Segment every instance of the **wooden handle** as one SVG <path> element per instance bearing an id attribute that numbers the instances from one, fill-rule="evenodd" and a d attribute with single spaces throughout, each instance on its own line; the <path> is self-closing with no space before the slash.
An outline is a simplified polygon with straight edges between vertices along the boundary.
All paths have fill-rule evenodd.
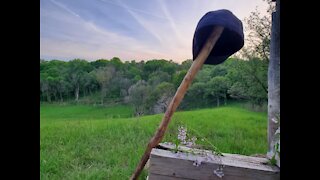
<path id="1" fill-rule="evenodd" d="M 135 171 L 130 179 L 132 180 L 136 180 L 140 174 L 142 170 L 149 158 L 152 148 L 156 147 L 161 141 L 167 128 L 173 114 L 178 106 L 182 100 L 187 90 L 195 76 L 198 71 L 199 71 L 209 55 L 215 44 L 219 38 L 222 33 L 224 28 L 220 26 L 216 26 L 213 30 L 208 39 L 195 60 L 194 60 L 192 64 L 180 85 L 176 92 L 167 109 L 160 125 L 152 139 L 150 140 L 144 153 Z"/>

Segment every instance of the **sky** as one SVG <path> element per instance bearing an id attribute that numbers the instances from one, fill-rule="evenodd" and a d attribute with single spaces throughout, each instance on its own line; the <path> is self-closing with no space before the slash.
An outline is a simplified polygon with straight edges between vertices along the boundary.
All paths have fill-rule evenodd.
<path id="1" fill-rule="evenodd" d="M 192 59 L 192 41 L 194 32 L 198 22 L 203 15 L 210 11 L 221 9 L 227 9 L 231 11 L 241 20 L 249 16 L 250 12 L 254 11 L 256 7 L 262 12 L 266 11 L 267 4 L 261 0 L 40 0 L 40 58 L 47 60 L 56 59 L 68 61 L 77 58 L 93 61 L 99 59 L 110 59 L 114 57 L 119 57 L 122 61 L 161 59 L 172 60 L 179 63 L 188 59 Z"/>

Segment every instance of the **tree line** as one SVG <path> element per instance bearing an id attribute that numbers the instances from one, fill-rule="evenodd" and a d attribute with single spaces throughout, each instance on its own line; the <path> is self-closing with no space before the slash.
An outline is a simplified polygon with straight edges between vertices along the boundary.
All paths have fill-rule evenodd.
<path id="1" fill-rule="evenodd" d="M 40 102 L 53 102 L 86 103 L 103 105 L 116 103 L 131 104 L 134 106 L 136 115 L 157 113 L 165 111 L 170 101 L 192 63 L 192 60 L 186 60 L 180 64 L 162 59 L 137 62 L 131 61 L 122 62 L 119 58 L 115 57 L 109 60 L 101 59 L 90 62 L 80 59 L 75 59 L 67 62 L 58 60 L 45 61 L 40 59 Z M 267 78 L 268 64 L 270 52 L 271 13 L 274 7 L 270 0 L 264 0 L 268 5 L 267 13 L 263 17 L 257 9 L 244 19 L 246 29 L 249 33 L 246 44 L 239 53 L 240 57 L 230 58 L 223 63 L 215 66 L 209 65 L 204 65 L 193 81 L 179 107 L 181 109 L 186 109 L 219 106 L 231 100 L 245 100 L 251 103 L 252 106 L 261 106 L 267 102 L 268 87 Z"/>
<path id="2" fill-rule="evenodd" d="M 70 61 L 50 60 L 51 61 L 40 60 L 40 102 L 55 102 L 86 103 L 100 105 L 108 105 L 116 103 L 127 104 L 133 105 L 136 115 L 160 113 L 165 111 L 185 75 L 192 63 L 192 60 L 186 60 L 180 64 L 170 61 L 162 59 L 137 62 L 131 61 L 122 62 L 119 58 L 115 57 L 109 60 L 101 59 L 91 62 L 81 59 L 75 59 Z M 179 108 L 184 109 L 219 106 L 226 103 L 230 100 L 248 100 L 252 105 L 262 106 L 267 100 L 267 72 L 268 64 L 267 60 L 256 58 L 251 58 L 248 60 L 243 60 L 235 58 L 230 58 L 221 64 L 215 66 L 209 65 L 204 65 L 189 88 L 186 95 Z"/>

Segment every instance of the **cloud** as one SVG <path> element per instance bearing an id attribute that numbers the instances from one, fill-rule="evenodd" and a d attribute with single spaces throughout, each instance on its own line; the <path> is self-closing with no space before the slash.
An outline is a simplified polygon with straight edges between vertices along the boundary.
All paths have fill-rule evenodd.
<path id="1" fill-rule="evenodd" d="M 76 58 L 84 58 L 89 60 L 93 60 L 101 58 L 110 58 L 117 56 L 122 59 L 129 60 L 136 59 L 136 60 L 159 59 L 172 59 L 178 62 L 188 59 L 190 57 L 190 53 L 186 53 L 184 49 L 177 49 L 177 44 L 181 43 L 176 37 L 175 32 L 172 28 L 177 28 L 176 26 L 171 24 L 171 30 L 168 22 L 171 17 L 168 13 L 160 22 L 147 19 L 151 16 L 142 16 L 140 11 L 137 9 L 133 9 L 120 1 L 119 5 L 123 8 L 148 32 L 153 35 L 158 42 L 146 42 L 146 39 L 139 39 L 129 36 L 125 36 L 115 31 L 111 31 L 94 23 L 94 22 L 86 20 L 79 15 L 77 17 L 72 11 L 62 4 L 57 5 L 58 9 L 46 11 L 42 8 L 41 15 L 43 20 L 41 28 L 40 53 L 41 57 L 59 57 L 66 60 Z M 173 20 L 170 21 L 174 24 Z"/>
<path id="2" fill-rule="evenodd" d="M 180 62 L 189 58 L 191 58 L 191 49 L 192 35 L 192 31 L 185 31 L 184 30 L 185 34 L 181 34 L 177 25 L 170 14 L 165 4 L 160 2 L 160 8 L 159 14 L 165 15 L 159 17 L 165 17 L 160 21 L 155 21 L 155 19 L 149 16 L 145 16 L 141 15 L 142 11 L 128 6 L 121 1 L 117 0 L 117 4 L 128 12 L 144 29 L 155 37 L 159 41 L 154 43 L 154 47 L 152 48 L 157 48 L 157 51 L 163 54 L 161 57 L 165 57 L 168 59 L 173 59 Z M 186 29 L 191 28 L 187 26 L 182 26 L 182 22 L 179 27 Z M 159 6 L 154 6 L 156 12 Z"/>
<path id="3" fill-rule="evenodd" d="M 165 15 L 165 16 L 169 21 L 169 23 L 175 34 L 179 39 L 182 39 L 182 37 L 177 27 L 176 28 L 176 24 L 175 22 L 171 16 L 166 6 L 163 1 L 159 0 L 157 2 L 159 3 L 162 10 Z"/>
<path id="4" fill-rule="evenodd" d="M 130 8 L 125 4 L 122 1 L 118 0 L 117 1 L 118 5 L 125 9 L 143 28 L 148 32 L 154 36 L 160 43 L 163 43 L 161 36 L 157 33 L 156 34 L 155 28 L 157 28 L 153 26 L 148 22 L 141 16 L 138 15 L 135 11 Z"/>
<path id="5" fill-rule="evenodd" d="M 117 56 L 123 59 L 142 59 L 152 57 L 156 58 L 162 55 L 161 53 L 152 50 L 142 42 L 131 37 L 121 35 L 102 28 L 91 22 L 85 20 L 79 17 L 70 16 L 70 14 L 52 11 L 50 11 L 45 14 L 47 21 L 56 22 L 60 23 L 53 23 L 54 27 L 49 24 L 42 23 L 42 31 L 50 29 L 55 29 L 56 31 L 54 35 L 50 36 L 45 32 L 41 34 L 40 45 L 40 56 L 47 57 L 60 57 L 66 60 L 76 58 L 84 58 L 89 60 L 93 60 L 101 58 L 110 58 Z"/>
<path id="6" fill-rule="evenodd" d="M 134 1 L 116 0 L 102 0 L 98 1 L 80 0 L 42 0 L 40 8 L 40 56 L 48 58 L 52 57 L 67 60 L 77 58 L 84 58 L 90 60 L 95 60 L 100 58 L 104 58 L 108 59 L 117 56 L 124 60 L 131 60 L 166 59 L 171 59 L 177 62 L 181 62 L 192 57 L 192 40 L 194 31 L 199 20 L 206 12 L 223 8 L 229 9 L 241 19 L 249 14 L 260 3 L 255 0 L 251 0 L 241 3 L 235 0 L 221 1 L 204 0 L 202 1 L 181 0 L 171 1 L 162 0 L 154 1 L 146 1 L 138 0 Z"/>
<path id="7" fill-rule="evenodd" d="M 80 17 L 78 14 L 68 8 L 63 4 L 54 0 L 50 0 L 50 1 L 59 7 L 65 10 L 71 14 L 77 17 Z"/>
<path id="8" fill-rule="evenodd" d="M 135 12 L 140 13 L 154 17 L 161 19 L 166 19 L 166 17 L 160 16 L 155 13 L 153 13 L 143 10 L 135 8 L 133 8 L 128 6 L 125 8 Z M 113 2 L 115 1 L 105 0 L 99 0 L 105 3 L 107 3 L 118 6 L 123 8 L 123 2 L 120 2 L 120 4 L 118 3 Z"/>

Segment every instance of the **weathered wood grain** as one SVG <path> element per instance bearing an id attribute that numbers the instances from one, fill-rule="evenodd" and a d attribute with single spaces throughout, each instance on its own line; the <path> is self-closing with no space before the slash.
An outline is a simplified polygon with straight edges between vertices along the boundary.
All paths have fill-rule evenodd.
<path id="1" fill-rule="evenodd" d="M 150 173 L 152 174 L 149 174 L 148 180 L 192 180 L 188 178 L 182 178 L 169 176 L 154 174 Z"/>
<path id="2" fill-rule="evenodd" d="M 248 162 L 250 164 L 253 166 L 257 166 L 256 168 L 262 167 L 257 165 L 266 164 L 270 161 L 266 158 L 258 157 L 248 156 L 236 154 L 222 153 L 224 157 L 223 156 L 223 161 L 227 162 L 236 161 L 240 167 L 241 164 L 244 167 L 246 167 Z M 179 146 L 178 149 L 183 152 L 188 152 L 192 151 L 193 153 L 198 154 L 205 152 L 207 153 L 211 153 L 211 151 L 207 150 L 203 150 L 192 148 L 194 149 L 184 146 Z M 160 143 L 159 146 L 159 148 L 165 149 L 172 150 L 174 149 L 174 145 L 170 144 Z M 273 167 L 271 166 L 266 166 L 269 167 Z M 251 167 L 250 165 L 249 168 Z M 277 167 L 276 169 L 278 169 Z"/>
<path id="3" fill-rule="evenodd" d="M 154 148 L 151 153 L 150 162 L 150 166 L 149 171 L 150 175 L 149 180 L 168 179 L 167 177 L 174 178 L 197 179 L 204 179 L 202 180 L 211 179 L 221 179 L 212 172 L 217 169 L 220 163 L 218 160 L 209 160 L 202 162 L 199 167 L 194 166 L 193 162 L 201 155 L 189 153 L 182 153 L 178 156 L 174 153 L 168 150 L 156 149 Z M 280 169 L 277 167 L 264 164 L 269 160 L 265 158 L 254 157 L 232 154 L 226 154 L 226 152 L 222 158 L 221 156 L 221 161 L 224 166 L 223 170 L 224 174 L 223 179 L 230 180 L 245 180 L 249 179 L 270 180 L 280 179 Z"/>
<path id="4" fill-rule="evenodd" d="M 272 23 L 270 49 L 270 57 L 268 69 L 268 146 L 269 154 L 273 154 L 275 153 L 273 149 L 275 142 L 274 136 L 276 131 L 280 125 L 280 123 L 275 123 L 272 119 L 280 117 L 280 0 L 276 0 L 276 11 L 272 13 Z M 280 168 L 280 157 L 276 154 L 277 164 Z"/>

